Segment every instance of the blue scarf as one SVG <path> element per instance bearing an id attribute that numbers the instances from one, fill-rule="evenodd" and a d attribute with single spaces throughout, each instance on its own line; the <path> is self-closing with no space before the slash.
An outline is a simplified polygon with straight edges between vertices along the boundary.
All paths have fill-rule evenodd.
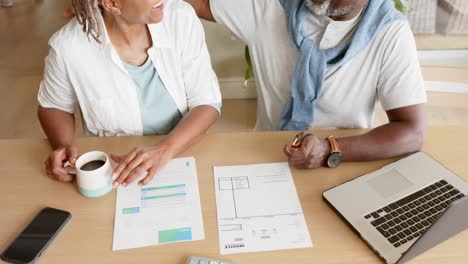
<path id="1" fill-rule="evenodd" d="M 307 130 L 314 119 L 314 108 L 322 90 L 326 71 L 330 67 L 340 67 L 349 61 L 369 44 L 375 35 L 386 26 L 395 21 L 405 19 L 405 18 L 399 11 L 395 9 L 393 0 L 370 0 L 364 10 L 356 32 L 350 42 L 331 49 L 321 50 L 316 43 L 306 36 L 303 31 L 304 20 L 308 16 L 313 15 L 306 3 L 306 0 L 279 0 L 286 12 L 288 32 L 293 43 L 299 51 L 299 57 L 292 80 L 291 89 L 291 96 L 284 107 L 279 124 L 279 130 Z"/>

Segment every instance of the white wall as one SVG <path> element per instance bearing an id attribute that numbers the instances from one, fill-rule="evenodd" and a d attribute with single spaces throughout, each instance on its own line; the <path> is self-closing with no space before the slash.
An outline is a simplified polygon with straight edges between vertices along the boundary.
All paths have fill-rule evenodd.
<path id="1" fill-rule="evenodd" d="M 247 66 L 245 62 L 244 55 L 245 44 L 241 41 L 237 39 L 224 27 L 218 24 L 209 22 L 203 21 L 207 43 L 210 53 L 212 62 L 219 79 L 243 78 Z"/>
<path id="2" fill-rule="evenodd" d="M 227 29 L 219 24 L 203 21 L 208 48 L 210 52 L 212 64 L 219 79 L 221 91 L 223 99 L 240 99 L 257 98 L 256 88 L 254 79 L 250 81 L 247 89 L 244 89 L 244 78 L 247 67 L 245 59 L 245 44 L 241 41 L 233 36 Z"/>

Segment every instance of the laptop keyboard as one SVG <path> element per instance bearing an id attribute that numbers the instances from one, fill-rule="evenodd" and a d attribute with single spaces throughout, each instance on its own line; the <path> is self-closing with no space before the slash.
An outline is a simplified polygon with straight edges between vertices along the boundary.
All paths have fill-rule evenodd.
<path id="1" fill-rule="evenodd" d="M 462 193 L 444 180 L 442 180 L 431 185 L 401 199 L 384 207 L 364 216 L 386 239 L 396 247 L 398 247 L 418 237 L 425 231 L 452 202 L 453 202 L 465 196 Z"/>
<path id="2" fill-rule="evenodd" d="M 233 264 L 235 263 L 225 261 L 217 260 L 209 258 L 205 258 L 193 256 L 189 258 L 186 264 Z"/>

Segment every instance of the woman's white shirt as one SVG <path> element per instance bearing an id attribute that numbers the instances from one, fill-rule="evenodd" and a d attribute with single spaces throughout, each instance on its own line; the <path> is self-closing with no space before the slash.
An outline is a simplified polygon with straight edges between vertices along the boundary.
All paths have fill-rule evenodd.
<path id="1" fill-rule="evenodd" d="M 51 49 L 45 61 L 45 73 L 39 89 L 38 98 L 40 107 L 57 109 L 73 114 L 79 106 L 81 110 L 87 135 L 108 136 L 143 135 L 143 128 L 135 84 L 112 45 L 106 31 L 104 23 L 101 18 L 100 25 L 102 34 L 100 44 L 86 36 L 76 18 L 72 20 L 53 36 L 49 41 Z M 148 50 L 148 54 L 168 91 L 182 114 L 186 114 L 190 109 L 202 105 L 221 105 L 221 97 L 218 80 L 211 65 L 203 28 L 200 21 L 190 5 L 181 0 L 169 0 L 165 2 L 164 18 L 160 23 L 148 25 L 154 46 Z"/>

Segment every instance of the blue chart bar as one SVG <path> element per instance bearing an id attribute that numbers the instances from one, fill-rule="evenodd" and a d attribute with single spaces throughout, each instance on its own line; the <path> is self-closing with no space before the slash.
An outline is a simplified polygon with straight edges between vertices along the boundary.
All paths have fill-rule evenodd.
<path id="1" fill-rule="evenodd" d="M 186 193 L 173 193 L 175 194 L 159 195 L 144 197 L 142 197 L 141 200 L 149 200 L 165 198 L 175 197 L 179 197 L 186 196 Z"/>
<path id="2" fill-rule="evenodd" d="M 125 214 L 135 214 L 140 212 L 140 208 L 138 207 L 134 207 L 130 208 L 123 208 L 122 213 Z"/>
<path id="3" fill-rule="evenodd" d="M 141 191 L 143 192 L 159 190 L 173 189 L 178 188 L 183 188 L 187 185 L 183 184 L 179 184 L 177 185 L 162 186 L 156 187 L 152 187 L 142 188 Z"/>
<path id="4" fill-rule="evenodd" d="M 183 228 L 168 230 L 163 230 L 159 231 L 159 237 L 158 242 L 160 243 L 164 243 L 182 241 L 187 241 L 192 240 L 192 232 L 190 227 L 185 227 L 187 228 Z"/>

